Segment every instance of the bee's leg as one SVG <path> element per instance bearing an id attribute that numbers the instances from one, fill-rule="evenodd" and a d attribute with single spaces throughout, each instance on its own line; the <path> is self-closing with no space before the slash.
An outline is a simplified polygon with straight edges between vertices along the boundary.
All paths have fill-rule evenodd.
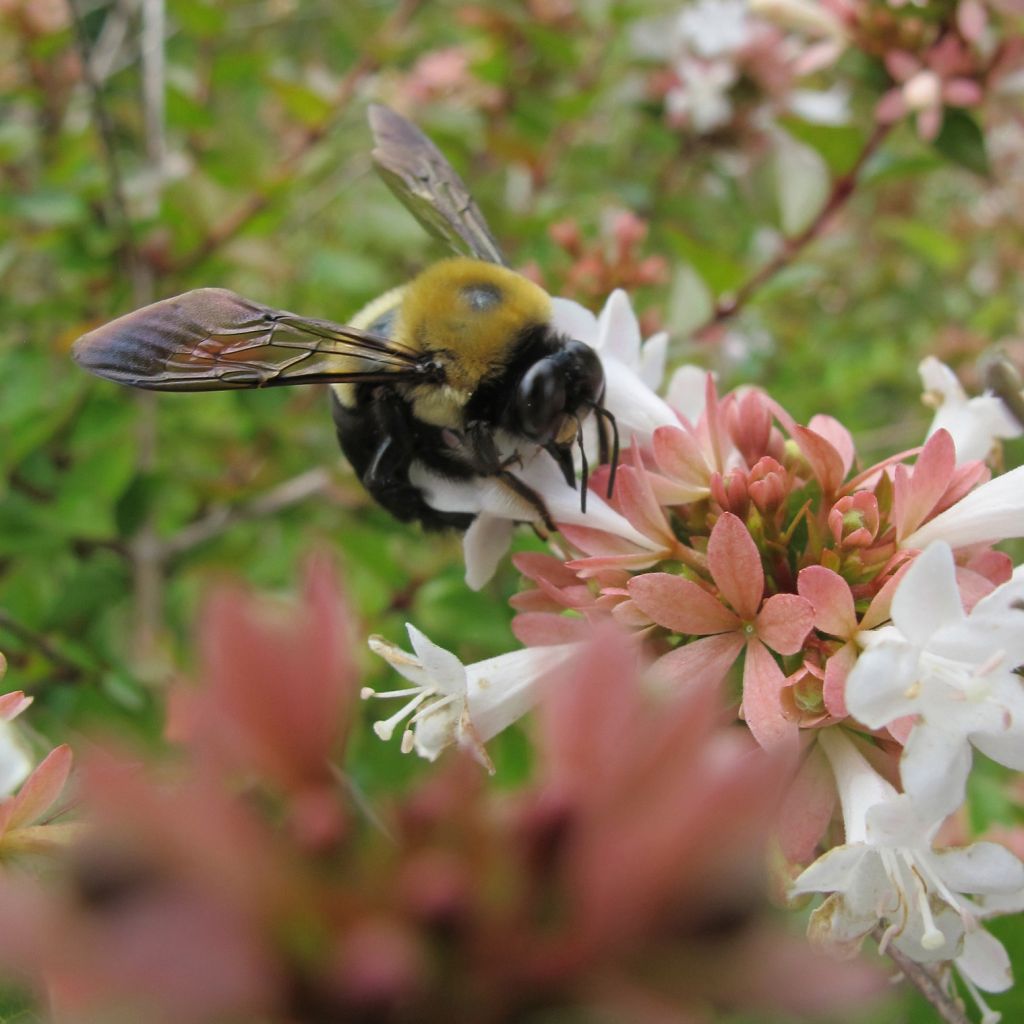
<path id="1" fill-rule="evenodd" d="M 518 452 L 502 460 L 493 439 L 493 429 L 488 423 L 468 423 L 465 432 L 466 450 L 475 471 L 482 475 L 495 477 L 506 487 L 530 505 L 537 512 L 537 517 L 548 532 L 556 532 L 557 528 L 541 496 L 506 468 L 513 464 L 522 464 Z"/>

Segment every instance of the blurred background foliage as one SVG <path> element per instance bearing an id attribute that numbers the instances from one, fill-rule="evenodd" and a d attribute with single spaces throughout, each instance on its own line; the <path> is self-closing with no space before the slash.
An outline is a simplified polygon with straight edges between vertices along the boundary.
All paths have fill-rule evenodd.
<path id="1" fill-rule="evenodd" d="M 667 0 L 389 3 L 364 0 L 77 0 L 75 18 L 62 0 L 0 0 L 0 645 L 12 665 L 5 681 L 36 696 L 33 725 L 54 742 L 94 725 L 159 737 L 162 684 L 190 667 L 190 632 L 211 578 L 228 572 L 264 588 L 289 588 L 305 553 L 319 546 L 334 551 L 364 630 L 400 640 L 407 618 L 468 661 L 511 648 L 508 599 L 520 582 L 508 563 L 479 596 L 465 590 L 459 541 L 397 524 L 371 503 L 339 455 L 321 388 L 147 398 L 86 377 L 69 359 L 72 340 L 93 326 L 146 302 L 204 284 L 228 287 L 274 306 L 339 321 L 443 254 L 372 173 L 365 104 L 385 101 L 412 117 L 435 139 L 472 188 L 514 266 L 526 268 L 551 290 L 599 307 L 607 287 L 626 284 L 646 327 L 671 331 L 673 364 L 691 360 L 719 370 L 725 385 L 763 385 L 801 421 L 827 411 L 850 426 L 866 459 L 918 444 L 931 413 L 921 405 L 916 363 L 929 352 L 949 362 L 977 390 L 977 360 L 993 346 L 1019 354 L 1024 270 L 1024 121 L 1017 96 L 969 112 L 951 111 L 936 143 L 921 142 L 910 122 L 899 123 L 873 152 L 848 203 L 732 317 L 707 322 L 792 234 L 792 168 L 781 158 L 777 130 L 811 150 L 834 184 L 849 175 L 872 135 L 874 104 L 890 83 L 880 59 L 854 49 L 817 74 L 821 89 L 841 80 L 853 96 L 843 124 L 821 124 L 782 113 L 763 132 L 739 117 L 709 133 L 685 132 L 666 115 L 657 64 L 637 42 L 637 27 L 680 8 Z M 369 789 L 399 784 L 420 767 L 361 731 L 352 754 L 353 773 Z M 514 730 L 496 744 L 499 786 L 526 771 L 526 741 Z M 615 226 L 627 212 L 642 220 L 630 266 L 615 253 Z M 576 273 L 582 252 L 611 254 L 599 281 Z M 1017 921 L 993 926 L 1012 945 Z M 524 529 L 519 547 L 537 545 Z"/>

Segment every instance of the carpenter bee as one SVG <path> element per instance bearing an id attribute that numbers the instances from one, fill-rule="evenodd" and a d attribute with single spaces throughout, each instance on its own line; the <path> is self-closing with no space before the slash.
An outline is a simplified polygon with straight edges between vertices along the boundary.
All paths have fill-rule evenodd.
<path id="1" fill-rule="evenodd" d="M 220 288 L 202 288 L 146 306 L 78 338 L 73 357 L 90 372 L 125 385 L 165 391 L 197 391 L 328 383 L 339 444 L 370 495 L 400 521 L 418 521 L 428 528 L 468 528 L 474 514 L 435 510 L 409 478 L 414 463 L 452 481 L 494 476 L 533 510 L 534 524 L 554 528 L 541 497 L 514 474 L 522 446 L 539 446 L 555 458 L 568 486 L 577 487 L 572 446 L 578 445 L 584 467 L 580 501 L 585 512 L 588 475 L 580 422 L 591 412 L 599 419 L 600 461 L 611 463 L 609 494 L 619 453 L 614 417 L 602 407 L 604 376 L 600 361 L 588 344 L 560 335 L 551 327 L 551 300 L 539 286 L 504 266 L 498 246 L 465 185 L 432 142 L 418 128 L 388 108 L 376 104 L 368 114 L 375 141 L 374 160 L 385 181 L 424 226 L 459 254 L 430 266 L 407 284 L 384 294 L 343 325 L 273 309 Z"/>

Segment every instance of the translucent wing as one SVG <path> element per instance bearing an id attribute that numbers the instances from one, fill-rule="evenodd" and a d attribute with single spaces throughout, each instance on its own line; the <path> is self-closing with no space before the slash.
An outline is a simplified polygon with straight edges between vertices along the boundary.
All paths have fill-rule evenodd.
<path id="1" fill-rule="evenodd" d="M 390 381 L 426 381 L 438 379 L 438 367 L 422 354 L 367 332 L 326 321 L 308 319 L 261 305 L 225 289 L 203 288 L 155 303 L 121 317 L 77 339 L 72 351 L 77 362 L 94 374 L 122 384 L 154 390 L 179 391 L 225 390 L 327 382 Z"/>
<path id="2" fill-rule="evenodd" d="M 370 106 L 368 116 L 376 144 L 372 156 L 382 177 L 389 187 L 431 234 L 450 245 L 457 252 L 504 266 L 500 250 L 478 207 L 461 179 L 435 145 L 415 125 L 385 106 L 375 104 Z"/>

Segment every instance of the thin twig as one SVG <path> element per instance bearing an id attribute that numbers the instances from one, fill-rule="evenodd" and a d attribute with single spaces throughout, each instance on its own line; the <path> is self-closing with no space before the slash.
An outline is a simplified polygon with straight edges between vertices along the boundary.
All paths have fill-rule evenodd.
<path id="1" fill-rule="evenodd" d="M 865 143 L 852 167 L 834 181 L 828 197 L 820 212 L 804 230 L 786 239 L 777 254 L 734 291 L 720 298 L 707 320 L 694 331 L 693 337 L 699 340 L 708 334 L 720 323 L 735 316 L 768 282 L 790 265 L 809 244 L 820 236 L 836 214 L 847 202 L 854 193 L 865 165 L 874 154 L 891 130 L 892 125 L 877 125 Z"/>
<path id="2" fill-rule="evenodd" d="M 111 9 L 104 19 L 104 22 L 91 53 L 89 64 L 89 70 L 95 81 L 102 84 L 114 71 L 122 49 L 127 39 L 134 0 L 114 0 Z"/>
<path id="3" fill-rule="evenodd" d="M 331 487 L 332 477 L 328 470 L 318 467 L 307 471 L 281 483 L 256 498 L 237 506 L 220 508 L 183 528 L 160 545 L 160 553 L 162 560 L 178 556 L 219 536 L 238 523 L 249 520 L 268 517 L 326 491 Z"/>
<path id="4" fill-rule="evenodd" d="M 119 239 L 123 262 L 134 288 L 142 269 L 142 263 L 136 242 L 124 186 L 124 182 L 116 146 L 114 128 L 105 103 L 100 82 L 94 74 L 88 37 L 76 2 L 69 0 L 69 7 L 82 69 L 82 76 L 88 91 L 98 132 L 103 159 L 106 166 L 109 183 L 109 201 L 110 220 Z"/>
<path id="5" fill-rule="evenodd" d="M 962 1008 L 956 1004 L 946 991 L 937 975 L 923 964 L 918 963 L 899 950 L 893 944 L 888 944 L 884 953 L 894 962 L 901 972 L 937 1012 L 944 1024 L 972 1024 Z M 874 935 L 879 938 L 878 929 Z"/>
<path id="6" fill-rule="evenodd" d="M 193 250 L 167 263 L 166 268 L 171 273 L 184 274 L 198 266 L 235 237 L 260 213 L 270 205 L 280 188 L 294 176 L 301 163 L 315 146 L 327 136 L 339 114 L 350 101 L 364 78 L 379 67 L 379 58 L 365 52 L 341 79 L 330 101 L 330 112 L 317 123 L 307 127 L 290 149 L 272 170 L 260 187 L 223 218 L 215 223 Z M 405 28 L 422 0 L 403 0 L 381 31 L 385 42 Z"/>
<path id="7" fill-rule="evenodd" d="M 133 636 L 134 654 L 140 675 L 155 679 L 163 677 L 158 665 L 164 614 L 164 567 L 154 513 L 150 509 L 130 542 L 133 570 L 134 622 Z M 165 0 L 142 0 L 140 33 L 141 83 L 147 171 L 150 178 L 149 213 L 154 216 L 158 211 L 164 176 L 165 134 L 165 65 L 164 46 Z M 157 464 L 158 432 L 158 407 L 154 393 L 142 392 L 136 396 L 137 415 L 135 423 L 138 473 L 145 474 L 153 472 Z M 133 305 L 140 306 L 153 301 L 155 289 L 155 270 L 151 263 L 144 263 L 133 281 Z"/>
<path id="8" fill-rule="evenodd" d="M 62 677 L 76 677 L 81 675 L 83 671 L 82 667 L 69 658 L 54 645 L 47 637 L 12 617 L 6 610 L 0 609 L 0 631 L 6 631 L 28 646 L 34 649 L 58 669 Z"/>
<path id="9" fill-rule="evenodd" d="M 166 21 L 164 0 L 142 0 L 142 17 L 140 39 L 142 66 L 142 91 L 147 160 L 151 171 L 155 172 L 156 180 L 153 187 L 152 198 L 154 205 L 158 200 L 164 179 L 166 150 L 165 131 L 165 89 L 166 67 L 164 39 Z"/>

